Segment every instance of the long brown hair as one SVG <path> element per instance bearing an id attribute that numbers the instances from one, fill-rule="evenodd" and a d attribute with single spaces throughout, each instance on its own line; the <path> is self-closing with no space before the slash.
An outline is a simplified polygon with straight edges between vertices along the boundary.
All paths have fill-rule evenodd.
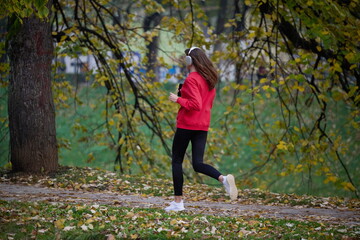
<path id="1" fill-rule="evenodd" d="M 206 55 L 204 51 L 198 48 L 196 48 L 191 51 L 189 57 L 190 55 L 192 59 L 192 63 L 196 69 L 196 70 L 207 82 L 210 90 L 214 89 L 218 81 L 218 74 L 213 64 L 210 60 Z M 185 53 L 187 56 L 190 49 L 186 49 Z"/>

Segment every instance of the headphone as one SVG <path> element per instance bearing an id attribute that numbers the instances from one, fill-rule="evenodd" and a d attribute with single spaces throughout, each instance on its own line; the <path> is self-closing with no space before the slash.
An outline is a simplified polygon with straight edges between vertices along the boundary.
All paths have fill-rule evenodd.
<path id="1" fill-rule="evenodd" d="M 195 49 L 201 49 L 197 47 L 191 47 L 186 57 L 185 58 L 186 65 L 188 66 L 192 65 L 193 61 L 192 63 L 192 59 L 190 55 L 191 51 Z"/>

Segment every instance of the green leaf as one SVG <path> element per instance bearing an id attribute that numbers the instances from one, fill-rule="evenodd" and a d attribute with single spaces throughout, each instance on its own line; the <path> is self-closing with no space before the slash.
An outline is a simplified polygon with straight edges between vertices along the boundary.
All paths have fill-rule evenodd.
<path id="1" fill-rule="evenodd" d="M 49 10 L 46 6 L 42 6 L 39 10 L 39 12 L 38 12 L 40 17 L 42 18 L 46 18 L 48 16 L 49 12 Z"/>
<path id="2" fill-rule="evenodd" d="M 35 0 L 34 4 L 35 8 L 37 8 L 39 11 L 44 5 L 45 7 L 45 5 L 47 2 L 47 0 Z"/>

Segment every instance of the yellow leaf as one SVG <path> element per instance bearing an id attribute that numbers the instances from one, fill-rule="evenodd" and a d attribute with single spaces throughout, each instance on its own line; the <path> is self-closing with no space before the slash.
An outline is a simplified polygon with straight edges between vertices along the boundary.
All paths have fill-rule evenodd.
<path id="1" fill-rule="evenodd" d="M 230 86 L 225 86 L 223 89 L 224 93 L 228 92 L 230 90 Z"/>
<path id="2" fill-rule="evenodd" d="M 101 77 L 97 79 L 97 81 L 102 83 L 103 82 L 107 81 L 108 79 L 109 78 L 105 76 L 101 76 Z"/>
<path id="3" fill-rule="evenodd" d="M 320 53 L 322 49 L 320 46 L 317 46 L 316 48 Z"/>
<path id="4" fill-rule="evenodd" d="M 115 123 L 113 119 L 110 119 L 108 122 L 110 126 L 113 126 Z"/>
<path id="5" fill-rule="evenodd" d="M 90 218 L 84 223 L 88 224 L 94 222 L 94 219 L 92 218 Z"/>
<path id="6" fill-rule="evenodd" d="M 76 35 L 72 35 L 71 37 L 70 35 L 70 39 L 74 42 L 76 41 L 77 37 Z"/>
<path id="7" fill-rule="evenodd" d="M 260 79 L 260 81 L 261 85 L 262 83 L 266 83 L 267 81 L 267 79 L 265 78 L 264 78 Z"/>
<path id="8" fill-rule="evenodd" d="M 64 224 L 66 219 L 59 219 L 54 222 L 55 227 L 59 229 L 63 229 L 64 228 Z"/>
<path id="9" fill-rule="evenodd" d="M 67 37 L 67 35 L 63 35 L 60 40 L 60 42 L 63 42 Z"/>
<path id="10" fill-rule="evenodd" d="M 138 235 L 136 234 L 131 234 L 130 237 L 132 239 L 137 239 L 138 237 Z"/>
<path id="11" fill-rule="evenodd" d="M 238 85 L 237 84 L 236 89 L 241 90 L 242 90 L 242 91 L 247 89 L 249 87 L 246 85 Z"/>
<path id="12" fill-rule="evenodd" d="M 326 184 L 330 182 L 335 182 L 339 179 L 337 177 L 331 174 L 328 174 L 327 178 L 324 180 L 325 185 Z"/>
<path id="13" fill-rule="evenodd" d="M 267 85 L 262 87 L 263 90 L 266 90 L 270 87 Z"/>
<path id="14" fill-rule="evenodd" d="M 301 92 L 303 92 L 305 90 L 304 87 L 300 86 L 297 86 L 297 89 Z"/>
<path id="15" fill-rule="evenodd" d="M 352 86 L 354 87 L 350 87 L 350 90 L 348 94 L 347 94 L 349 98 L 353 96 L 357 90 L 358 88 L 358 86 Z"/>
<path id="16" fill-rule="evenodd" d="M 257 35 L 256 34 L 255 32 L 251 32 L 248 36 L 248 38 L 253 38 Z"/>
<path id="17" fill-rule="evenodd" d="M 131 218 L 135 216 L 136 215 L 132 212 L 128 212 L 125 217 L 127 218 Z"/>
<path id="18" fill-rule="evenodd" d="M 300 132 L 300 129 L 298 127 L 294 126 L 294 130 L 298 132 Z"/>
<path id="19" fill-rule="evenodd" d="M 354 186 L 349 182 L 343 182 L 342 185 L 343 186 L 345 190 L 352 191 L 354 192 L 356 190 Z"/>
<path id="20" fill-rule="evenodd" d="M 121 145 L 125 142 L 125 138 L 121 138 L 118 143 L 120 145 Z"/>
<path id="21" fill-rule="evenodd" d="M 301 172 L 303 169 L 303 165 L 302 164 L 298 164 L 296 167 L 295 172 Z"/>
<path id="22" fill-rule="evenodd" d="M 285 142 L 284 141 L 280 141 L 278 145 L 277 144 L 277 148 L 283 150 L 287 150 L 287 147 Z"/>
<path id="23" fill-rule="evenodd" d="M 353 62 L 355 58 L 355 54 L 352 52 L 351 52 L 347 54 L 346 53 L 345 57 L 349 62 Z"/>
<path id="24" fill-rule="evenodd" d="M 342 72 L 342 70 L 339 63 L 335 63 L 333 67 L 333 70 L 336 72 Z"/>

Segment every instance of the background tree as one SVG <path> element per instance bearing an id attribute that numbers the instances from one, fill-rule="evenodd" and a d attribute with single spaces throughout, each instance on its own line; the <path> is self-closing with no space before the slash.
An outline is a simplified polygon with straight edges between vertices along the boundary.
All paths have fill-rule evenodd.
<path id="1" fill-rule="evenodd" d="M 144 30 L 145 31 L 143 32 L 148 34 L 148 43 L 146 44 L 147 50 L 146 58 L 147 58 L 146 70 L 147 72 L 151 77 L 153 81 L 158 81 L 158 77 L 159 73 L 158 69 L 157 60 L 159 45 L 159 37 L 155 28 L 159 26 L 160 22 L 161 22 L 162 14 L 158 12 L 154 12 L 156 13 L 151 13 L 151 15 L 147 15 L 144 19 L 143 26 Z"/>

